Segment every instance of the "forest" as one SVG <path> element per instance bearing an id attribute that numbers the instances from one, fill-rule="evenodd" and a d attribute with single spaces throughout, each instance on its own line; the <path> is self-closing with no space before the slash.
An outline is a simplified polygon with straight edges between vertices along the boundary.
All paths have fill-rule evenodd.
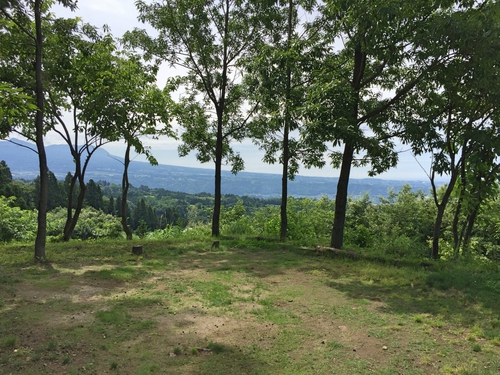
<path id="1" fill-rule="evenodd" d="M 109 28 L 90 25 L 78 17 L 77 0 L 56 1 L 75 12 L 75 18 L 61 18 L 50 10 L 55 1 L 1 0 L 0 5 L 0 137 L 20 136 L 35 143 L 40 167 L 39 178 L 32 182 L 12 181 L 7 165 L 2 164 L 2 226 L 2 241 L 34 241 L 35 259 L 44 259 L 47 240 L 59 239 L 66 242 L 76 238 L 166 236 L 195 226 L 209 231 L 212 236 L 237 235 L 260 236 L 336 248 L 376 248 L 399 257 L 472 257 L 498 259 L 499 236 L 498 232 L 499 122 L 500 4 L 494 0 L 350 1 L 194 0 L 136 1 L 137 19 L 149 29 L 136 28 L 117 39 Z M 194 151 L 201 162 L 214 163 L 214 194 L 195 196 L 158 189 L 136 189 L 127 180 L 132 149 L 155 164 L 154 148 L 144 146 L 144 137 L 169 137 L 181 140 L 179 157 Z M 432 164 L 428 174 L 432 188 L 430 192 L 414 192 L 407 188 L 375 203 L 376 196 L 353 200 L 347 192 L 352 167 L 371 166 L 370 175 L 377 175 L 398 165 L 398 146 L 402 144 L 416 155 L 432 154 Z M 264 162 L 282 165 L 282 198 L 270 201 L 221 195 L 222 164 L 230 165 L 234 174 L 244 169 L 244 160 L 231 146 L 248 138 L 265 151 Z M 299 165 L 337 168 L 340 174 L 334 201 L 289 198 L 287 183 L 298 173 Z M 121 186 L 85 179 L 86 168 L 94 152 L 108 142 L 126 142 Z M 44 139 L 48 132 L 57 133 L 68 147 L 68 159 L 74 163 L 64 182 L 56 180 L 47 167 Z M 158 67 L 164 63 L 180 68 L 183 74 L 157 82 Z M 447 177 L 446 185 L 437 185 L 437 177 Z"/>

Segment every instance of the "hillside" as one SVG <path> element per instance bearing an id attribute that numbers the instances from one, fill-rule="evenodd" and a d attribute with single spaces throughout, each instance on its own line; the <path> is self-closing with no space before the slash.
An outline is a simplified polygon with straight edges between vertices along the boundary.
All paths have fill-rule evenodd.
<path id="1" fill-rule="evenodd" d="M 212 169 L 180 167 L 171 165 L 164 165 L 152 166 L 148 163 L 134 161 L 130 163 L 129 176 L 131 184 L 137 187 L 143 185 L 153 188 L 162 188 L 172 191 L 178 191 L 195 194 L 204 192 L 213 193 L 214 173 Z M 223 171 L 222 193 L 226 194 L 245 195 L 266 198 L 279 196 L 281 187 L 281 175 L 273 174 L 242 172 L 234 175 L 227 171 Z M 0 141 L 0 160 L 5 160 L 11 171 L 14 178 L 27 179 L 34 179 L 38 174 L 38 159 L 36 153 L 25 147 L 21 147 L 6 141 Z M 427 192 L 430 186 L 427 181 L 405 181 L 385 180 L 375 178 L 351 179 L 349 187 L 349 195 L 358 196 L 368 193 L 371 197 L 386 196 L 389 189 L 393 188 L 397 192 L 404 184 L 409 183 L 416 190 L 420 189 Z M 121 184 L 123 166 L 121 157 L 110 154 L 102 149 L 98 149 L 92 157 L 86 176 L 86 180 L 92 179 L 96 181 L 105 180 L 112 183 Z M 338 178 L 314 177 L 298 176 L 289 183 L 289 195 L 296 197 L 310 197 L 314 198 L 324 196 L 334 198 Z M 66 145 L 54 145 L 46 147 L 49 168 L 59 179 L 63 179 L 68 172 L 73 172 L 73 162 Z M 17 140 L 16 142 L 28 147 L 34 147 L 31 144 Z"/>

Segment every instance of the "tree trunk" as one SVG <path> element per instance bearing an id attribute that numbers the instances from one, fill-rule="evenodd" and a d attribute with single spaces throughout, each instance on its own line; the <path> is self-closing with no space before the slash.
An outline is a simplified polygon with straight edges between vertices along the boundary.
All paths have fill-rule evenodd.
<path id="1" fill-rule="evenodd" d="M 282 188 L 281 208 L 280 213 L 281 217 L 280 232 L 280 238 L 283 242 L 287 236 L 287 230 L 288 224 L 287 215 L 288 183 L 289 148 L 289 134 L 291 122 L 290 110 L 291 88 L 291 63 L 288 59 L 286 70 L 285 114 L 285 119 L 283 139 L 283 149 L 282 153 L 283 157 Z M 293 0 L 289 0 L 288 19 L 288 24 L 287 47 L 289 52 L 291 46 L 293 19 Z"/>
<path id="2" fill-rule="evenodd" d="M 35 119 L 36 137 L 36 144 L 39 158 L 40 180 L 40 197 L 38 209 L 37 228 L 37 233 L 35 241 L 35 259 L 40 260 L 45 259 L 46 236 L 47 226 L 48 182 L 48 173 L 47 160 L 44 145 L 43 125 L 44 117 L 44 98 L 42 72 L 42 51 L 43 41 L 41 19 L 41 8 L 42 0 L 35 0 L 34 6 L 36 33 L 36 53 L 35 64 L 36 86 L 36 100 L 38 108 Z"/>
<path id="3" fill-rule="evenodd" d="M 337 186 L 337 190 L 335 202 L 335 212 L 330 247 L 341 249 L 343 245 L 343 241 L 348 193 L 348 185 L 350 176 L 351 166 L 354 154 L 352 146 L 346 142 L 344 150 L 340 174 Z"/>
<path id="4" fill-rule="evenodd" d="M 457 175 L 456 171 L 452 171 L 452 173 L 449 184 L 447 187 L 440 204 L 437 205 L 438 212 L 434 223 L 434 227 L 432 247 L 431 255 L 432 259 L 439 259 L 439 239 L 441 232 L 442 221 L 444 216 L 445 210 L 452 192 L 456 183 Z"/>
<path id="5" fill-rule="evenodd" d="M 280 212 L 281 223 L 280 226 L 280 240 L 284 241 L 286 239 L 287 235 L 288 220 L 287 219 L 287 199 L 288 195 L 287 191 L 288 185 L 288 136 L 287 127 L 285 124 L 285 133 L 283 143 L 283 163 L 282 186 L 282 192 Z"/>
<path id="6" fill-rule="evenodd" d="M 75 162 L 75 174 L 74 178 L 78 179 L 80 190 L 77 199 L 77 203 L 73 214 L 71 207 L 68 204 L 68 215 L 63 237 L 63 241 L 69 241 L 76 226 L 83 207 L 87 188 L 85 182 L 85 174 L 91 157 L 97 148 L 95 147 L 87 156 L 82 166 L 80 153 L 77 146 L 77 141 L 75 141 L 75 146 L 73 146 L 72 152 Z M 75 184 L 74 180 L 72 179 L 70 191 L 71 202 Z"/>
<path id="7" fill-rule="evenodd" d="M 66 242 L 70 240 L 73 232 L 77 224 L 81 211 L 83 207 L 86 190 L 86 186 L 83 180 L 83 177 L 79 176 L 79 183 L 80 189 L 75 210 L 69 222 L 66 223 L 65 228 L 63 239 Z"/>
<path id="8" fill-rule="evenodd" d="M 345 144 L 341 168 L 338 182 L 335 203 L 335 208 L 334 221 L 330 246 L 339 249 L 343 248 L 343 242 L 348 194 L 348 186 L 353 158 L 354 158 L 354 145 L 351 140 L 345 139 Z M 351 101 L 352 108 L 351 109 L 350 120 L 354 128 L 359 127 L 358 120 L 358 114 L 360 97 L 361 83 L 363 78 L 366 65 L 367 54 L 363 52 L 360 43 L 355 49 L 353 73 L 351 85 L 352 92 Z"/>
<path id="9" fill-rule="evenodd" d="M 433 238 L 432 249 L 431 255 L 432 259 L 439 259 L 439 241 L 441 230 L 441 226 L 446 206 L 447 205 L 442 203 L 438 206 L 438 210 L 436 218 L 434 224 Z"/>
<path id="10" fill-rule="evenodd" d="M 122 227 L 126 235 L 127 240 L 132 240 L 132 231 L 130 227 L 127 222 L 127 197 L 129 186 L 130 186 L 128 178 L 128 169 L 130 162 L 130 148 L 131 148 L 128 142 L 127 145 L 124 162 L 124 170 L 122 180 L 122 193 L 121 210 L 122 212 L 121 217 L 121 221 Z"/>
<path id="11" fill-rule="evenodd" d="M 74 194 L 77 178 L 76 172 L 72 177 L 70 183 L 68 194 L 68 200 L 66 218 L 65 226 L 63 230 L 63 234 L 69 232 L 70 227 L 73 215 L 73 202 Z M 65 241 L 69 241 L 69 237 L 68 239 L 65 239 Z"/>
<path id="12" fill-rule="evenodd" d="M 475 207 L 477 208 L 474 208 L 467 218 L 467 224 L 463 238 L 463 254 L 465 255 L 470 253 L 470 244 L 473 232 L 474 225 L 479 211 L 479 206 Z"/>
<path id="13" fill-rule="evenodd" d="M 457 205 L 456 207 L 452 225 L 452 229 L 454 241 L 454 253 L 453 258 L 457 258 L 459 254 L 459 251 L 463 236 L 459 231 L 459 227 L 460 215 L 462 212 L 462 205 L 463 199 L 465 192 L 464 193 L 465 188 L 463 186 L 459 195 Z"/>
<path id="14" fill-rule="evenodd" d="M 216 143 L 215 164 L 215 183 L 214 202 L 214 206 L 212 222 L 212 236 L 218 237 L 220 234 L 220 221 L 221 199 L 221 177 L 222 155 L 223 142 L 222 129 L 222 110 L 220 110 L 218 114 L 218 126 Z"/>
<path id="15" fill-rule="evenodd" d="M 459 254 L 459 250 L 462 243 L 463 237 L 463 230 L 459 231 L 459 226 L 460 216 L 462 212 L 462 205 L 464 201 L 464 197 L 466 196 L 466 180 L 467 182 L 465 163 L 461 163 L 460 168 L 460 178 L 462 182 L 460 190 L 457 204 L 453 221 L 452 225 L 452 229 L 454 241 L 454 253 L 453 257 L 457 258 Z M 463 145 L 463 151 L 467 146 L 466 141 Z"/>

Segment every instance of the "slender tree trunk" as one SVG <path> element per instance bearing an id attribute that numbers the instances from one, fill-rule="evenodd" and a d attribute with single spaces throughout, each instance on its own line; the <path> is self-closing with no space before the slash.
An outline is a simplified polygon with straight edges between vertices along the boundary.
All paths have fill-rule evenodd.
<path id="1" fill-rule="evenodd" d="M 216 236 L 216 237 L 220 235 L 220 222 L 221 200 L 221 177 L 222 155 L 223 142 L 222 129 L 222 110 L 219 109 L 218 118 L 218 126 L 216 143 L 215 164 L 215 185 L 214 202 L 214 206 L 212 222 L 212 236 Z"/>
<path id="2" fill-rule="evenodd" d="M 458 200 L 456 208 L 452 225 L 452 229 L 454 241 L 454 253 L 453 258 L 457 258 L 459 254 L 459 250 L 461 243 L 462 239 L 462 235 L 459 231 L 459 227 L 460 215 L 462 212 L 462 205 L 463 199 L 465 192 L 464 193 L 465 188 L 462 187 Z"/>
<path id="3" fill-rule="evenodd" d="M 441 232 L 441 226 L 446 206 L 447 205 L 442 203 L 438 207 L 437 215 L 434 224 L 433 236 L 432 251 L 431 255 L 432 259 L 439 259 L 439 240 Z"/>
<path id="4" fill-rule="evenodd" d="M 77 180 L 77 176 L 76 174 L 72 176 L 70 183 L 68 194 L 68 200 L 66 218 L 65 226 L 63 230 L 63 234 L 67 233 L 69 230 L 71 222 L 73 215 L 73 203 L 75 188 Z"/>
<path id="5" fill-rule="evenodd" d="M 467 221 L 467 225 L 463 239 L 463 253 L 465 254 L 470 253 L 470 244 L 476 217 L 477 219 L 478 209 L 474 209 L 472 213 L 468 216 Z"/>
<path id="6" fill-rule="evenodd" d="M 63 237 L 63 241 L 68 242 L 71 238 L 72 234 L 76 226 L 83 207 L 86 191 L 86 186 L 84 182 L 83 177 L 79 177 L 79 183 L 80 189 L 77 200 L 77 204 L 74 212 L 69 222 L 66 223 L 65 227 L 65 231 Z"/>
<path id="7" fill-rule="evenodd" d="M 290 107 L 291 93 L 291 62 L 288 58 L 286 70 L 285 109 L 285 119 L 283 139 L 283 149 L 282 153 L 283 157 L 282 188 L 281 209 L 280 216 L 281 214 L 280 237 L 282 241 L 286 239 L 288 223 L 287 216 L 288 182 L 288 169 L 290 153 L 289 150 L 289 135 L 291 123 Z M 288 24 L 287 47 L 289 52 L 291 46 L 293 19 L 293 0 L 289 0 L 288 19 Z"/>
<path id="8" fill-rule="evenodd" d="M 434 224 L 433 238 L 431 255 L 432 259 L 439 259 L 439 240 L 441 232 L 441 228 L 444 215 L 450 197 L 456 182 L 457 176 L 456 171 L 453 171 L 450 180 L 449 184 L 447 187 L 440 204 L 437 205 L 437 210 L 438 210 Z"/>
<path id="9" fill-rule="evenodd" d="M 341 249 L 343 245 L 343 240 L 345 223 L 346 209 L 347 211 L 348 185 L 350 176 L 351 166 L 354 154 L 352 146 L 348 143 L 346 143 L 344 149 L 343 157 L 340 174 L 337 186 L 337 190 L 335 202 L 335 210 L 330 247 Z"/>
<path id="10" fill-rule="evenodd" d="M 215 183 L 214 206 L 212 222 L 212 236 L 218 237 L 220 233 L 221 193 L 221 172 L 223 152 L 223 143 L 224 139 L 223 130 L 223 117 L 225 109 L 226 90 L 228 83 L 228 79 L 227 75 L 229 67 L 228 37 L 229 33 L 229 24 L 230 0 L 225 0 L 224 28 L 223 33 L 224 37 L 224 41 L 222 67 L 222 80 L 220 88 L 220 93 L 218 101 L 214 100 L 217 117 L 217 131 L 215 157 Z"/>
<path id="11" fill-rule="evenodd" d="M 124 166 L 124 170 L 122 180 L 122 193 L 121 210 L 122 212 L 121 217 L 121 221 L 122 227 L 126 235 L 127 240 L 132 240 L 132 231 L 127 221 L 127 196 L 130 184 L 129 185 L 128 173 L 128 169 L 130 162 L 130 148 L 131 148 L 128 142 L 125 154 Z"/>
<path id="12" fill-rule="evenodd" d="M 288 147 L 289 149 L 288 140 L 288 128 L 285 124 L 285 132 L 283 142 L 283 161 L 282 184 L 282 192 L 280 212 L 281 223 L 280 226 L 280 239 L 283 241 L 287 238 L 287 230 L 288 224 L 287 215 L 288 179 Z"/>
<path id="13" fill-rule="evenodd" d="M 452 225 L 452 229 L 454 241 L 454 253 L 453 257 L 457 258 L 459 254 L 460 247 L 462 243 L 463 238 L 464 230 L 459 231 L 459 226 L 460 216 L 462 212 L 464 198 L 466 195 L 466 186 L 467 180 L 465 163 L 461 163 L 460 168 L 460 178 L 462 183 L 460 188 L 458 200 Z M 465 150 L 467 147 L 467 143 L 465 140 L 461 150 Z"/>
<path id="14" fill-rule="evenodd" d="M 34 5 L 36 36 L 36 53 L 35 64 L 36 86 L 36 98 L 38 109 L 36 113 L 35 125 L 36 131 L 36 144 L 39 158 L 40 180 L 40 197 L 38 209 L 38 222 L 37 233 L 35 241 L 35 259 L 40 260 L 45 259 L 46 236 L 47 226 L 48 182 L 48 171 L 46 154 L 44 144 L 43 126 L 44 116 L 44 98 L 42 72 L 42 54 L 43 40 L 41 20 L 41 10 L 42 0 L 35 0 Z"/>
<path id="15" fill-rule="evenodd" d="M 69 241 L 79 219 L 79 217 L 83 208 L 86 192 L 87 188 L 85 182 L 85 174 L 91 157 L 96 148 L 93 149 L 87 156 L 82 166 L 80 153 L 76 150 L 78 149 L 77 145 L 77 141 L 75 139 L 75 147 L 72 152 L 75 162 L 75 176 L 79 183 L 80 190 L 77 198 L 77 202 L 74 213 L 72 212 L 71 207 L 69 207 L 67 220 L 64 231 L 63 241 Z M 75 185 L 72 179 L 72 191 L 70 191 L 71 197 L 73 193 Z M 87 150 L 88 153 L 88 147 Z"/>

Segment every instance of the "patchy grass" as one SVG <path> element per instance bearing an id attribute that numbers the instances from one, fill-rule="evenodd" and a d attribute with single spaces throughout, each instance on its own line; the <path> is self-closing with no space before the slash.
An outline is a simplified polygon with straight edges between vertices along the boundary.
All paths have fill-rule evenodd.
<path id="1" fill-rule="evenodd" d="M 418 262 L 397 263 L 329 257 L 276 243 L 222 238 L 220 249 L 211 249 L 211 238 L 179 241 L 55 243 L 47 246 L 49 260 L 43 264 L 32 263 L 31 247 L 0 246 L 0 373 L 11 374 L 248 374 L 496 374 L 500 371 L 500 278 L 497 268 L 438 262 L 431 267 L 422 268 Z M 129 251 L 135 243 L 143 245 L 144 254 L 138 258 Z"/>

